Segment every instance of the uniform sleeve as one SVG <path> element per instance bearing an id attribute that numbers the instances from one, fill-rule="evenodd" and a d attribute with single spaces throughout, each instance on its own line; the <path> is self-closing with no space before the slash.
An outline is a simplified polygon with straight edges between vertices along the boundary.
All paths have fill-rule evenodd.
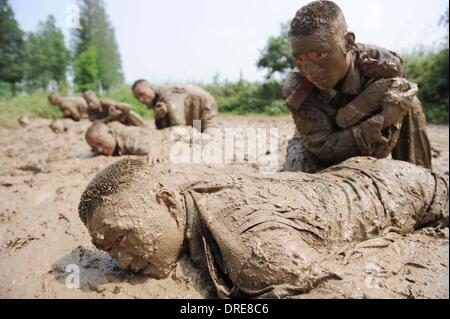
<path id="1" fill-rule="evenodd" d="M 325 112 L 316 107 L 305 104 L 294 114 L 294 120 L 305 147 L 321 161 L 327 164 L 333 164 L 355 156 L 367 155 L 365 150 L 361 150 L 358 146 L 351 128 L 343 130 L 338 129 Z"/>
<path id="2" fill-rule="evenodd" d="M 404 77 L 404 68 L 403 61 L 399 55 L 392 51 L 373 45 L 358 44 L 359 53 L 358 66 L 362 74 L 368 78 L 377 79 L 383 78 Z"/>
<path id="3" fill-rule="evenodd" d="M 418 90 L 416 85 L 402 78 L 394 78 L 390 79 L 380 79 L 375 81 L 366 87 L 363 92 L 350 102 L 338 110 L 336 117 L 336 122 L 339 127 L 344 128 L 348 128 L 358 124 L 369 117 L 377 113 L 382 113 L 386 120 L 385 128 L 400 121 L 409 110 L 411 102 Z"/>
<path id="4" fill-rule="evenodd" d="M 299 68 L 293 68 L 289 73 L 284 83 L 283 84 L 282 93 L 283 99 L 286 99 L 292 95 L 292 94 L 300 83 L 304 78 L 303 74 L 297 69 Z"/>
<path id="5" fill-rule="evenodd" d="M 207 98 L 204 102 L 202 109 L 201 118 L 202 132 L 210 128 L 214 128 L 217 127 L 216 118 L 216 117 L 218 113 L 218 107 L 215 101 L 214 101 L 211 96 L 211 99 Z"/>
<path id="6" fill-rule="evenodd" d="M 66 103 L 62 108 L 63 112 L 67 111 L 68 113 L 69 111 L 70 115 L 69 117 L 75 121 L 80 121 L 81 119 L 81 115 L 77 107 L 72 103 Z"/>
<path id="7" fill-rule="evenodd" d="M 294 120 L 305 147 L 318 158 L 318 160 L 328 165 L 343 161 L 351 157 L 360 156 L 373 156 L 378 158 L 385 157 L 390 153 L 395 145 L 395 141 L 398 137 L 398 127 L 395 132 L 386 136 L 386 143 L 382 144 L 374 139 L 374 130 L 382 134 L 380 127 L 372 125 L 371 118 L 359 124 L 346 129 L 341 129 L 334 123 L 334 119 L 322 109 L 326 106 L 321 106 L 322 101 L 317 96 L 311 95 L 302 107 L 293 113 Z"/>

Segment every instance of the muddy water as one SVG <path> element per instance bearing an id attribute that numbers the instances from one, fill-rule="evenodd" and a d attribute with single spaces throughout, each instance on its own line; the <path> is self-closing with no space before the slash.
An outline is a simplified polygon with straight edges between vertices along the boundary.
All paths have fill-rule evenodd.
<path id="1" fill-rule="evenodd" d="M 118 159 L 114 158 L 89 157 L 89 148 L 84 141 L 84 134 L 89 122 L 69 123 L 67 133 L 55 134 L 49 129 L 46 123 L 16 130 L 0 129 L 0 297 L 11 298 L 206 298 L 215 296 L 209 280 L 194 268 L 188 257 L 184 257 L 168 279 L 156 280 L 119 270 L 115 261 L 92 245 L 86 229 L 78 217 L 77 207 L 81 194 L 91 179 L 101 170 Z M 431 297 L 448 298 L 448 229 L 438 233 L 427 228 L 409 236 L 395 238 L 390 246 L 373 250 L 362 247 L 350 247 L 369 257 L 362 259 L 351 256 L 351 270 L 361 268 L 345 281 L 339 283 L 346 296 L 365 297 L 427 298 Z M 166 173 L 179 183 L 202 179 L 214 173 L 239 175 L 239 173 L 258 172 L 257 165 L 205 165 L 201 168 L 187 165 L 175 166 L 166 166 Z M 284 157 L 287 140 L 293 135 L 294 127 L 290 117 L 275 118 L 261 117 L 221 117 L 220 122 L 223 127 L 278 127 L 280 140 L 280 163 Z M 448 175 L 448 126 L 431 126 L 430 135 L 433 143 L 434 165 L 437 172 Z M 333 297 L 329 291 L 337 291 L 324 286 L 312 291 L 303 297 Z M 71 289 L 73 269 L 69 265 L 79 266 L 80 289 Z M 362 285 L 367 282 L 378 288 L 365 294 L 362 289 L 355 289 L 354 281 Z M 376 260 L 374 271 L 370 270 L 361 260 Z M 425 287 L 426 282 L 437 282 L 436 276 L 441 276 L 440 284 Z M 388 281 L 395 282 L 390 290 L 385 288 Z M 426 279 L 434 276 L 432 281 Z"/>

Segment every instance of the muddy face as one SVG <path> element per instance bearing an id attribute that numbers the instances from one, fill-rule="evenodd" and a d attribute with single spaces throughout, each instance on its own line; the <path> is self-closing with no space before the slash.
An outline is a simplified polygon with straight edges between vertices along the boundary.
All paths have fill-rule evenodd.
<path id="1" fill-rule="evenodd" d="M 54 105 L 58 105 L 60 101 L 57 95 L 55 94 L 51 94 L 48 96 L 48 100 L 50 104 Z"/>
<path id="2" fill-rule="evenodd" d="M 87 136 L 86 140 L 93 150 L 99 153 L 107 156 L 111 156 L 113 155 L 117 145 L 117 142 L 115 138 L 112 134 L 108 133 L 104 133 L 100 136 Z"/>
<path id="3" fill-rule="evenodd" d="M 93 110 L 97 110 L 101 108 L 101 103 L 99 99 L 94 95 L 89 95 L 84 97 L 89 108 Z"/>
<path id="4" fill-rule="evenodd" d="M 148 83 L 142 82 L 135 87 L 133 91 L 133 94 L 136 99 L 143 104 L 148 105 L 146 106 L 151 107 L 154 99 L 156 95 L 155 91 L 152 88 Z"/>
<path id="5" fill-rule="evenodd" d="M 95 214 L 88 219 L 87 226 L 92 237 L 93 244 L 100 249 L 105 251 L 117 259 L 119 268 L 127 269 L 157 278 L 165 278 L 176 264 L 182 245 L 184 237 L 184 220 L 179 219 L 179 205 L 170 191 L 164 191 L 159 188 L 162 186 L 151 187 L 150 183 L 136 182 L 128 189 L 116 195 L 114 199 L 115 205 L 111 202 L 97 210 Z"/>
<path id="6" fill-rule="evenodd" d="M 55 134 L 56 132 L 56 134 L 64 132 L 66 129 L 64 122 L 60 120 L 55 120 L 51 122 L 50 127 Z"/>
<path id="7" fill-rule="evenodd" d="M 30 121 L 28 117 L 26 116 L 20 116 L 18 120 L 19 124 L 23 127 L 27 127 L 30 123 Z"/>
<path id="8" fill-rule="evenodd" d="M 351 56 L 349 52 L 345 49 L 345 37 L 343 32 L 338 32 L 335 34 L 329 31 L 319 31 L 311 35 L 299 37 L 291 40 L 292 50 L 297 66 L 303 73 L 307 79 L 320 89 L 324 90 L 334 88 L 338 82 L 345 77 L 349 69 Z"/>
<path id="9" fill-rule="evenodd" d="M 109 127 L 105 124 L 98 121 L 93 124 L 86 132 L 86 140 L 93 150 L 101 154 L 108 156 L 112 156 L 116 149 L 117 145 L 117 141 L 115 137 L 111 132 Z"/>

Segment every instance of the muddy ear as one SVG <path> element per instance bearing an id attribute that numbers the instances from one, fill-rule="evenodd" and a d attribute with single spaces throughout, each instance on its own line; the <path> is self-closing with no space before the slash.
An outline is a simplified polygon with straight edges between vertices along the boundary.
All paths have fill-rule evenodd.
<path id="1" fill-rule="evenodd" d="M 166 189 L 162 189 L 156 196 L 157 202 L 167 207 L 168 210 L 172 217 L 176 220 L 177 224 L 180 229 L 184 229 L 186 222 L 186 218 L 183 206 L 181 202 L 177 198 L 173 191 Z"/>

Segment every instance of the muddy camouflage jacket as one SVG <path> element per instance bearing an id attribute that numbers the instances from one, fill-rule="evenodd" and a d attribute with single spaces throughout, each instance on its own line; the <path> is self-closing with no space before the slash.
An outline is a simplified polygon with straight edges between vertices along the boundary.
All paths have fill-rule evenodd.
<path id="1" fill-rule="evenodd" d="M 207 129 L 215 126 L 215 118 L 218 112 L 218 107 L 213 97 L 206 91 L 194 85 L 176 85 L 172 86 L 163 86 L 156 89 L 156 101 L 152 104 L 156 105 L 159 103 L 165 104 L 168 110 L 168 116 L 164 118 L 156 118 L 155 122 L 157 129 L 162 129 L 173 126 L 193 126 L 193 121 L 197 120 L 201 121 L 201 131 L 203 132 Z"/>
<path id="2" fill-rule="evenodd" d="M 357 44 L 352 53 L 352 61 L 348 74 L 334 89 L 322 91 L 306 80 L 300 71 L 296 68 L 290 72 L 284 84 L 283 95 L 286 100 L 297 129 L 294 139 L 299 139 L 306 149 L 317 157 L 324 167 L 338 163 L 355 156 L 376 156 L 372 148 L 368 148 L 364 138 L 358 133 L 357 126 L 342 130 L 336 123 L 336 115 L 338 110 L 353 100 L 371 84 L 380 79 L 399 77 L 404 77 L 404 69 L 402 59 L 395 53 L 374 45 Z M 426 132 L 426 121 L 422 105 L 416 97 L 407 114 L 399 124 L 390 128 L 390 134 L 398 139 L 392 153 L 394 159 L 407 161 L 431 169 L 431 150 Z M 384 153 L 378 149 L 377 154 Z"/>

